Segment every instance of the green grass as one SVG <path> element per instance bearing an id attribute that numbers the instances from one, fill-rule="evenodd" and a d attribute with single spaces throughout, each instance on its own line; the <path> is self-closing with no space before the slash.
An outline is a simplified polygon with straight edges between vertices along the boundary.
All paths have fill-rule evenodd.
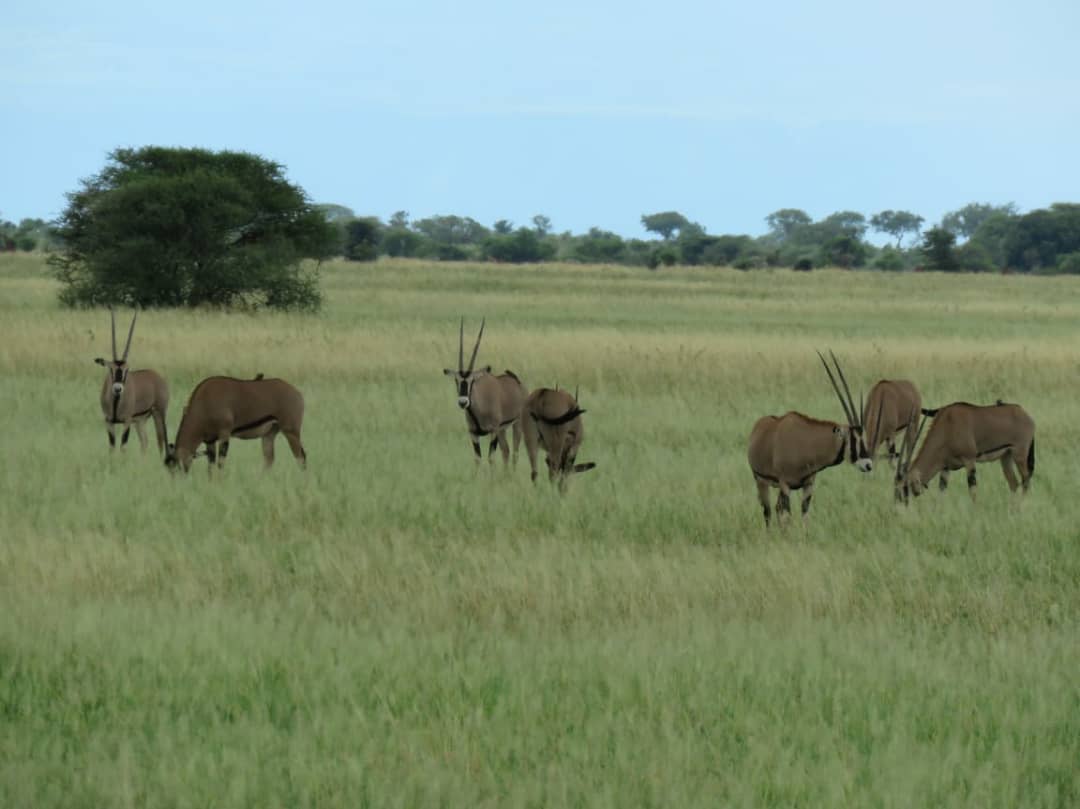
<path id="1" fill-rule="evenodd" d="M 171 387 L 170 435 L 193 384 L 211 373 L 282 375 L 305 393 L 308 472 L 299 470 L 280 439 L 276 467 L 264 475 L 258 442 L 234 442 L 224 475 L 209 481 L 203 460 L 186 479 L 170 479 L 153 451 L 110 454 L 96 398 L 102 373 L 91 361 L 109 350 L 107 313 L 59 310 L 40 258 L 0 256 L 0 407 L 5 414 L 0 504 L 0 807 L 551 806 L 1074 806 L 1080 803 L 1080 584 L 1077 389 L 1080 283 L 1072 279 L 829 272 L 640 271 L 607 267 L 503 267 L 411 264 L 331 265 L 324 274 L 327 308 L 320 316 L 147 311 L 139 320 L 130 358 L 165 375 Z M 1039 456 L 1031 495 L 1018 505 L 996 464 L 980 466 L 979 504 L 970 504 L 960 475 L 943 497 L 934 490 L 898 511 L 885 466 L 866 478 L 847 465 L 820 475 L 809 525 L 765 533 L 745 457 L 746 435 L 757 416 L 794 409 L 834 420 L 841 410 L 812 350 L 834 348 L 859 390 L 883 376 L 913 378 L 928 404 L 1002 398 L 1022 403 L 1036 420 Z M 529 482 L 524 450 L 512 475 L 485 467 L 477 474 L 453 387 L 440 372 L 456 360 L 457 322 L 464 313 L 468 337 L 488 317 L 480 361 L 518 372 L 528 385 L 580 386 L 589 434 L 578 458 L 599 468 L 574 479 L 566 496 Z"/>

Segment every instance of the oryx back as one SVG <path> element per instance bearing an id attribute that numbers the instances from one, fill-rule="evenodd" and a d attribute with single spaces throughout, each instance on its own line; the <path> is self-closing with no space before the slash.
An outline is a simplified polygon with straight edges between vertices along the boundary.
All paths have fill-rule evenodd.
<path id="1" fill-rule="evenodd" d="M 867 450 L 872 458 L 876 458 L 878 449 L 883 443 L 888 447 L 890 458 L 896 455 L 895 435 L 900 432 L 913 433 L 917 426 L 922 406 L 921 395 L 913 383 L 907 380 L 880 380 L 872 388 L 867 399 L 863 413 L 867 442 Z"/>
<path id="2" fill-rule="evenodd" d="M 550 479 L 564 481 L 569 474 L 587 471 L 595 467 L 595 463 L 576 464 L 576 458 L 585 436 L 585 430 L 582 415 L 586 411 L 580 408 L 575 397 L 564 390 L 538 388 L 529 395 L 525 402 L 522 416 L 524 436 L 531 467 L 531 476 L 534 481 L 537 475 L 536 460 L 537 451 L 542 448 L 546 453 Z"/>
<path id="3" fill-rule="evenodd" d="M 245 439 L 263 438 L 264 457 L 268 466 L 273 463 L 273 442 L 278 432 L 284 434 L 294 455 L 303 467 L 307 455 L 300 440 L 305 407 L 303 396 L 294 386 L 280 378 L 263 378 L 261 374 L 255 379 L 240 379 L 221 376 L 209 377 L 198 384 L 192 393 L 177 431 L 173 463 L 179 463 L 187 470 L 199 444 L 205 444 L 210 461 L 213 466 L 219 443 L 222 462 L 228 453 L 229 442 L 232 438 Z"/>
<path id="4" fill-rule="evenodd" d="M 935 410 L 923 410 L 933 420 L 925 439 L 905 471 L 903 481 L 905 495 L 908 490 L 917 495 L 935 475 L 941 474 L 943 484 L 949 471 L 967 469 L 969 491 L 974 499 L 976 487 L 976 464 L 1000 460 L 1004 475 L 1011 489 L 1015 491 L 1021 483 L 1027 492 L 1035 464 L 1034 439 L 1035 423 L 1020 405 L 1000 403 L 986 406 L 957 402 Z M 1020 470 L 1020 482 L 1016 478 L 1014 466 Z"/>

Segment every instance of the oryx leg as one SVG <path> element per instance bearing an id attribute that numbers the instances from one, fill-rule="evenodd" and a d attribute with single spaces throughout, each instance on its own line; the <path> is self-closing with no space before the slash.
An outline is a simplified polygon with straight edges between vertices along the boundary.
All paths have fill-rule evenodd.
<path id="1" fill-rule="evenodd" d="M 470 433 L 470 441 L 471 439 L 474 455 L 476 468 L 479 469 L 479 466 L 482 459 L 482 451 L 480 445 L 480 438 L 482 437 Z"/>
<path id="2" fill-rule="evenodd" d="M 777 497 L 776 508 L 777 518 L 778 522 L 782 522 L 784 515 L 790 515 L 790 487 L 782 481 L 779 484 L 779 493 Z"/>
<path id="3" fill-rule="evenodd" d="M 890 436 L 887 440 L 887 452 L 888 454 L 887 459 L 890 465 L 891 466 L 895 466 L 898 454 L 896 447 L 895 441 L 893 436 Z"/>
<path id="4" fill-rule="evenodd" d="M 148 447 L 148 439 L 145 428 L 145 419 L 140 419 L 133 422 L 140 442 L 141 451 L 145 453 Z"/>
<path id="5" fill-rule="evenodd" d="M 1016 492 L 1020 484 L 1016 476 L 1014 462 L 1011 454 L 1008 452 L 1001 457 L 1001 462 L 1002 470 L 1009 486 L 1011 492 Z"/>
<path id="6" fill-rule="evenodd" d="M 538 429 L 536 424 L 530 414 L 526 413 L 521 418 L 522 425 L 521 427 L 530 466 L 530 480 L 535 481 L 537 477 L 537 457 L 539 438 Z"/>
<path id="7" fill-rule="evenodd" d="M 1033 475 L 1034 459 L 1034 449 L 1033 445 L 1034 439 L 1032 439 L 1032 443 L 1025 449 L 1021 447 L 1019 452 L 1013 453 L 1013 458 L 1019 471 L 1023 491 L 1025 494 L 1029 491 L 1031 480 Z"/>
<path id="8" fill-rule="evenodd" d="M 152 412 L 158 448 L 160 453 L 164 454 L 167 446 L 166 416 L 164 412 L 155 408 Z"/>
<path id="9" fill-rule="evenodd" d="M 771 509 L 769 499 L 769 483 L 755 476 L 758 499 L 762 509 L 766 528 L 770 525 Z"/>
<path id="10" fill-rule="evenodd" d="M 522 439 L 522 435 L 521 418 L 514 422 L 512 428 L 513 448 L 512 465 L 516 468 L 519 446 Z"/>
<path id="11" fill-rule="evenodd" d="M 810 477 L 804 484 L 802 492 L 801 505 L 801 510 L 804 524 L 807 522 L 813 495 L 814 478 Z"/>
<path id="12" fill-rule="evenodd" d="M 492 435 L 488 450 L 488 457 L 489 465 L 494 463 L 494 454 L 499 445 L 499 432 L 495 431 Z"/>
<path id="13" fill-rule="evenodd" d="M 301 468 L 306 468 L 306 461 L 307 459 L 306 452 L 301 442 L 299 433 L 291 430 L 282 430 L 293 454 Z"/>
<path id="14" fill-rule="evenodd" d="M 275 456 L 274 447 L 276 437 L 278 433 L 278 429 L 276 425 L 263 436 L 261 440 L 264 459 L 264 468 L 268 469 L 273 466 Z"/>
<path id="15" fill-rule="evenodd" d="M 205 441 L 207 460 L 208 458 L 208 476 L 212 478 L 213 469 L 216 462 L 217 451 L 216 450 L 216 440 Z"/>
<path id="16" fill-rule="evenodd" d="M 939 489 L 941 492 L 945 492 L 948 486 L 948 482 L 949 470 L 943 468 L 939 474 Z"/>
<path id="17" fill-rule="evenodd" d="M 115 433 L 116 425 L 107 421 L 106 425 L 108 436 L 110 451 L 115 450 L 116 442 L 116 438 Z"/>
<path id="18" fill-rule="evenodd" d="M 967 481 L 970 495 L 973 503 L 976 501 L 977 478 L 976 477 L 976 462 L 973 460 L 965 461 L 964 465 L 967 472 Z"/>
<path id="19" fill-rule="evenodd" d="M 498 433 L 499 446 L 504 465 L 507 466 L 510 462 L 510 450 L 509 441 L 506 428 L 502 428 Z"/>
<path id="20" fill-rule="evenodd" d="M 124 425 L 124 431 L 122 435 L 121 442 L 121 448 L 126 447 L 129 438 L 131 427 L 131 422 L 126 422 Z"/>

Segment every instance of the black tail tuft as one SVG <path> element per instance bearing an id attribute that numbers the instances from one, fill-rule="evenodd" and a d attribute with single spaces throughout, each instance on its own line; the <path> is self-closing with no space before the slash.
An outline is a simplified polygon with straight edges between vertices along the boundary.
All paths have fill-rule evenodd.
<path id="1" fill-rule="evenodd" d="M 922 414 L 929 417 L 935 417 L 941 408 L 931 409 L 925 408 L 921 408 Z"/>
<path id="2" fill-rule="evenodd" d="M 512 371 L 506 368 L 503 374 L 510 377 L 516 381 L 521 382 L 520 378 Z"/>
<path id="3" fill-rule="evenodd" d="M 1035 440 L 1033 435 L 1030 445 L 1027 458 L 1028 472 L 1029 476 L 1034 473 L 1035 465 Z"/>

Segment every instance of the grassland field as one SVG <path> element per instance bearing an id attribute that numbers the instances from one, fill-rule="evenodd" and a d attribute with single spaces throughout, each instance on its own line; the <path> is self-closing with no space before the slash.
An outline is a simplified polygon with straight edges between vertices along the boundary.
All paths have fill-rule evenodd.
<path id="1" fill-rule="evenodd" d="M 265 474 L 258 441 L 233 442 L 224 474 L 210 480 L 201 459 L 188 477 L 169 478 L 154 447 L 143 456 L 135 440 L 111 457 L 97 400 L 103 372 L 92 361 L 110 350 L 107 312 L 61 310 L 41 257 L 0 256 L 0 807 L 499 807 L 590 806 L 1070 807 L 1080 805 L 1080 288 L 1077 278 L 775 271 L 386 263 L 324 266 L 325 311 L 318 315 L 149 310 L 140 316 L 130 353 L 134 367 L 155 367 L 171 384 L 170 435 L 194 383 L 211 374 L 283 376 L 305 393 L 308 471 L 300 470 L 279 438 L 277 465 Z M 1036 420 L 1037 464 L 1031 494 L 1019 504 L 996 464 L 980 465 L 979 502 L 971 504 L 961 474 L 902 509 L 893 504 L 890 469 L 883 462 L 867 477 L 845 464 L 819 476 L 809 525 L 765 532 L 744 450 L 755 418 L 792 409 L 837 420 L 842 412 L 813 350 L 835 349 L 856 392 L 885 376 L 914 379 L 928 405 L 1002 398 L 1022 403 Z M 578 460 L 598 462 L 561 497 L 544 481 L 532 486 L 523 448 L 516 469 L 475 468 L 462 414 L 442 369 L 455 364 L 460 316 L 468 339 L 488 319 L 478 362 L 516 371 L 528 386 L 579 386 L 588 434 Z"/>

